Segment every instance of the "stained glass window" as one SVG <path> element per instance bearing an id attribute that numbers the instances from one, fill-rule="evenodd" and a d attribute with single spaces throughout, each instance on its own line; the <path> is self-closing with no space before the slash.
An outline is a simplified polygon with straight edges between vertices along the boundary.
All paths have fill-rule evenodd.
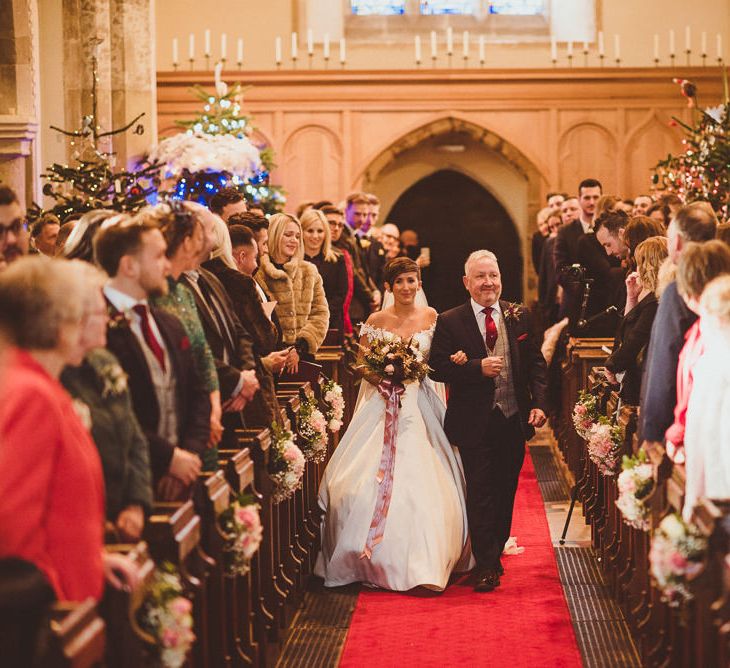
<path id="1" fill-rule="evenodd" d="M 421 0 L 420 5 L 421 14 L 426 15 L 453 14 L 473 14 L 479 10 L 480 0 Z"/>
<path id="2" fill-rule="evenodd" d="M 406 7 L 406 0 L 351 0 L 352 15 L 401 15 L 405 13 Z"/>
<path id="3" fill-rule="evenodd" d="M 493 2 L 489 2 L 489 14 L 515 15 L 540 15 L 545 13 L 546 9 L 545 4 L 545 0 L 497 0 Z"/>

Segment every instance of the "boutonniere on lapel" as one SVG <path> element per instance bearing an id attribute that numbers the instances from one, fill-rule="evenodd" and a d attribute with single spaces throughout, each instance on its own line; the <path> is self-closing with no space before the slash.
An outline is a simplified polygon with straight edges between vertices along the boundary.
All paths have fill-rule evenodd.
<path id="1" fill-rule="evenodd" d="M 99 370 L 100 377 L 103 383 L 102 396 L 104 398 L 111 396 L 118 396 L 124 393 L 127 387 L 127 376 L 119 364 L 110 364 Z"/>
<path id="2" fill-rule="evenodd" d="M 503 309 L 503 314 L 506 322 L 518 323 L 523 312 L 523 308 L 521 304 L 509 302 L 508 301 Z"/>
<path id="3" fill-rule="evenodd" d="M 120 329 L 129 327 L 131 320 L 127 313 L 116 310 L 113 306 L 109 305 L 107 310 L 108 312 L 108 329 Z"/>

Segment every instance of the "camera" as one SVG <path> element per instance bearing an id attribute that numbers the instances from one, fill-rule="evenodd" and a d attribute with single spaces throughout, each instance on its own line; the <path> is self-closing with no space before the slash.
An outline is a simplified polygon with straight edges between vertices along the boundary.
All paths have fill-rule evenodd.
<path id="1" fill-rule="evenodd" d="M 564 275 L 571 280 L 576 282 L 585 281 L 586 279 L 587 272 L 586 268 L 579 264 L 573 264 L 563 269 Z"/>

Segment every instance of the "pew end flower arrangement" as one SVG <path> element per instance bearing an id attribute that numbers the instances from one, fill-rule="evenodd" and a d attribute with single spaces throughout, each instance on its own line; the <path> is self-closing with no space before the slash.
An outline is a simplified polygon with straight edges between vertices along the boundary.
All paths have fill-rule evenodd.
<path id="1" fill-rule="evenodd" d="M 271 429 L 272 439 L 271 453 L 269 465 L 269 474 L 274 484 L 274 490 L 272 496 L 274 502 L 279 503 L 291 497 L 301 485 L 306 462 L 302 452 L 295 442 L 292 432 L 273 422 Z"/>
<path id="2" fill-rule="evenodd" d="M 323 462 L 327 454 L 327 422 L 325 416 L 319 409 L 315 398 L 311 395 L 301 403 L 298 415 L 297 434 L 297 440 L 305 459 L 317 463 Z"/>
<path id="3" fill-rule="evenodd" d="M 648 531 L 650 527 L 650 510 L 646 502 L 656 486 L 654 469 L 646 453 L 642 448 L 635 457 L 624 456 L 622 462 L 622 472 L 618 475 L 617 483 L 619 495 L 616 504 L 622 514 L 623 520 L 627 525 L 642 531 Z"/>
<path id="4" fill-rule="evenodd" d="M 184 595 L 180 578 L 174 565 L 169 562 L 163 562 L 156 570 L 146 590 L 141 604 L 136 614 L 136 620 L 147 642 L 155 648 L 151 651 L 157 664 L 168 668 L 179 668 L 184 665 L 194 642 L 192 604 Z"/>
<path id="5" fill-rule="evenodd" d="M 678 513 L 666 515 L 654 532 L 649 555 L 651 575 L 664 600 L 672 607 L 677 608 L 694 597 L 688 584 L 703 570 L 703 562 L 707 547 L 707 542 L 692 525 L 685 522 Z"/>
<path id="6" fill-rule="evenodd" d="M 327 423 L 327 427 L 333 434 L 339 432 L 343 424 L 345 404 L 342 387 L 333 380 L 327 379 L 321 386 L 322 395 L 325 406 L 325 416 Z"/>
<path id="7" fill-rule="evenodd" d="M 624 439 L 624 432 L 622 427 L 614 423 L 607 416 L 599 416 L 598 420 L 589 430 L 587 442 L 587 449 L 589 457 L 598 468 L 601 474 L 608 476 L 615 476 L 620 460 L 622 447 Z"/>
<path id="8" fill-rule="evenodd" d="M 250 561 L 258 550 L 262 541 L 263 531 L 259 512 L 260 508 L 252 494 L 241 494 L 219 515 L 219 522 L 222 530 L 227 536 L 225 551 L 230 560 L 227 564 L 228 575 L 245 575 L 250 569 Z"/>
<path id="9" fill-rule="evenodd" d="M 576 432 L 582 439 L 587 440 L 591 429 L 598 420 L 599 416 L 596 397 L 588 391 L 583 390 L 579 392 L 579 397 L 574 407 L 572 415 L 573 422 Z"/>

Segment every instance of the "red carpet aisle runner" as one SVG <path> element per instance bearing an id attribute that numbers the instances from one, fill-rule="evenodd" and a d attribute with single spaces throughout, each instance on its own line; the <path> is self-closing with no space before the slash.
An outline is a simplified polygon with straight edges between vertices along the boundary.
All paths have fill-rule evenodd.
<path id="1" fill-rule="evenodd" d="M 528 455 L 520 477 L 515 506 L 512 534 L 526 550 L 520 555 L 502 557 L 506 573 L 499 588 L 491 593 L 477 594 L 466 584 L 451 585 L 439 596 L 427 598 L 387 592 L 365 590 L 359 595 L 340 664 L 341 668 L 359 668 L 365 666 L 409 666 L 514 667 L 518 666 L 567 668 L 582 666 L 568 609 L 559 578 L 543 504 L 531 460 Z"/>

